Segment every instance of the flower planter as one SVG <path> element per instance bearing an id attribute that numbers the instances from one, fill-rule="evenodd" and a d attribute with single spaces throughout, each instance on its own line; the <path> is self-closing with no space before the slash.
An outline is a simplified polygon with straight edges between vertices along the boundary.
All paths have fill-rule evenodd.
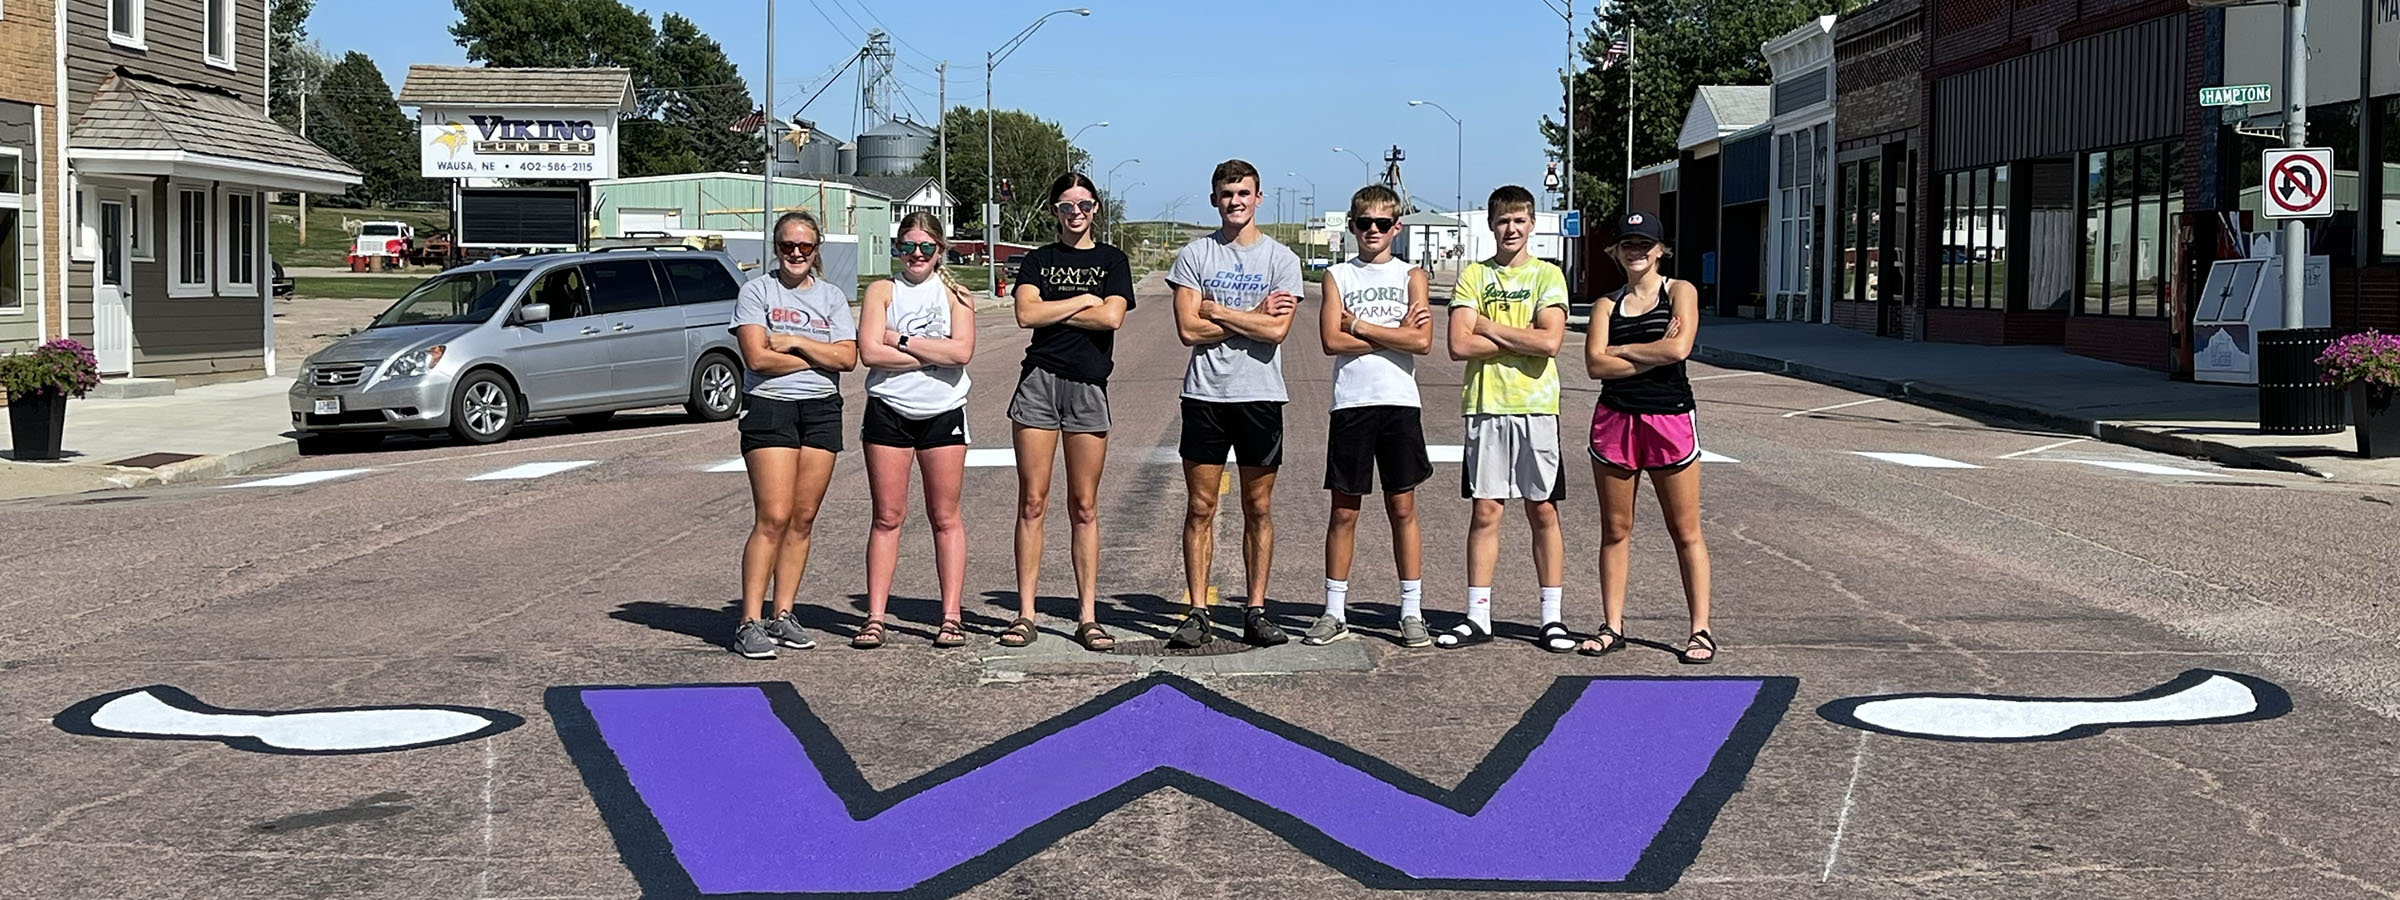
<path id="1" fill-rule="evenodd" d="M 10 396 L 9 411 L 12 434 L 12 457 L 17 460 L 55 460 L 61 458 L 64 421 L 68 399 L 65 394 L 56 392 L 38 392 Z"/>
<path id="2" fill-rule="evenodd" d="M 2400 388 L 2358 382 L 2351 385 L 2350 392 L 2358 451 L 2361 456 L 2369 458 L 2383 458 L 2400 457 L 2400 401 Z"/>

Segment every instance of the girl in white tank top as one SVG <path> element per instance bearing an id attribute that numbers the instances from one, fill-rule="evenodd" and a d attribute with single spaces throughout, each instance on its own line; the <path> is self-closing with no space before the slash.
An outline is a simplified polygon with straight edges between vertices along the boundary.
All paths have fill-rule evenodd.
<path id="1" fill-rule="evenodd" d="M 914 419 L 929 418 L 964 406 L 971 382 L 964 366 L 928 366 L 906 371 L 871 369 L 865 381 L 868 396 L 880 399 L 904 416 Z M 938 275 L 912 284 L 904 273 L 895 273 L 885 324 L 889 332 L 914 339 L 927 338 L 945 339 L 951 337 L 951 313 L 957 302 L 948 283 Z"/>

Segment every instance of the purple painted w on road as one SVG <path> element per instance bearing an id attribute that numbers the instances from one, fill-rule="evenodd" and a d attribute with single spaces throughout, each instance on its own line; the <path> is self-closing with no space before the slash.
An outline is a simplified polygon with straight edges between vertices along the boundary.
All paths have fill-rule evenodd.
<path id="1" fill-rule="evenodd" d="M 1257 712 L 1184 679 L 1161 675 L 1130 684 L 886 791 L 867 785 L 848 752 L 788 684 L 552 688 L 546 703 L 633 872 L 651 897 L 732 894 L 949 896 L 986 880 L 1136 798 L 1165 786 L 1213 802 L 1274 832 L 1298 849 L 1375 888 L 1661 891 L 1676 881 L 1794 695 L 1791 678 L 1560 677 L 1459 786 L 1444 789 L 1338 742 Z"/>

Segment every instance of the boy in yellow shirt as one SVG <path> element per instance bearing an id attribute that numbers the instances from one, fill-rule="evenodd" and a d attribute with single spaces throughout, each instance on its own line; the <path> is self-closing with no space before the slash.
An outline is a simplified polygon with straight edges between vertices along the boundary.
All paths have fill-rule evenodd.
<path id="1" fill-rule="evenodd" d="M 1556 265 L 1532 257 L 1529 246 L 1534 224 L 1535 199 L 1524 187 L 1508 185 L 1491 192 L 1486 215 L 1499 250 L 1491 259 L 1470 264 L 1461 275 L 1449 307 L 1448 346 L 1452 359 L 1466 361 L 1462 414 L 1466 419 L 1462 493 L 1474 503 L 1468 550 L 1468 619 L 1435 639 L 1442 648 L 1459 648 L 1491 641 L 1490 603 L 1506 501 L 1522 498 L 1534 538 L 1532 550 L 1542 595 L 1541 646 L 1552 653 L 1572 652 L 1578 643 L 1561 621 L 1564 547 L 1556 503 L 1564 489 L 1559 433 L 1560 386 L 1554 359 L 1564 340 L 1569 299 L 1564 275 Z"/>

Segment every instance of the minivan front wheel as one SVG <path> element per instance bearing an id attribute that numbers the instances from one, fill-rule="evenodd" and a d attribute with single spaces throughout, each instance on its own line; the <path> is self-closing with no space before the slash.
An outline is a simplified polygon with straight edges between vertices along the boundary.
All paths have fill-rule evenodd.
<path id="1" fill-rule="evenodd" d="M 451 432 L 461 441 L 472 444 L 490 444 L 506 439 L 521 420 L 522 413 L 513 390 L 507 381 L 491 371 L 477 371 L 464 378 L 455 391 L 451 409 Z"/>
<path id="2" fill-rule="evenodd" d="M 722 421 L 733 417 L 738 410 L 741 397 L 741 376 L 729 358 L 720 354 L 711 353 L 703 357 L 695 368 L 690 395 L 686 405 L 687 413 L 697 420 L 708 422 Z"/>

